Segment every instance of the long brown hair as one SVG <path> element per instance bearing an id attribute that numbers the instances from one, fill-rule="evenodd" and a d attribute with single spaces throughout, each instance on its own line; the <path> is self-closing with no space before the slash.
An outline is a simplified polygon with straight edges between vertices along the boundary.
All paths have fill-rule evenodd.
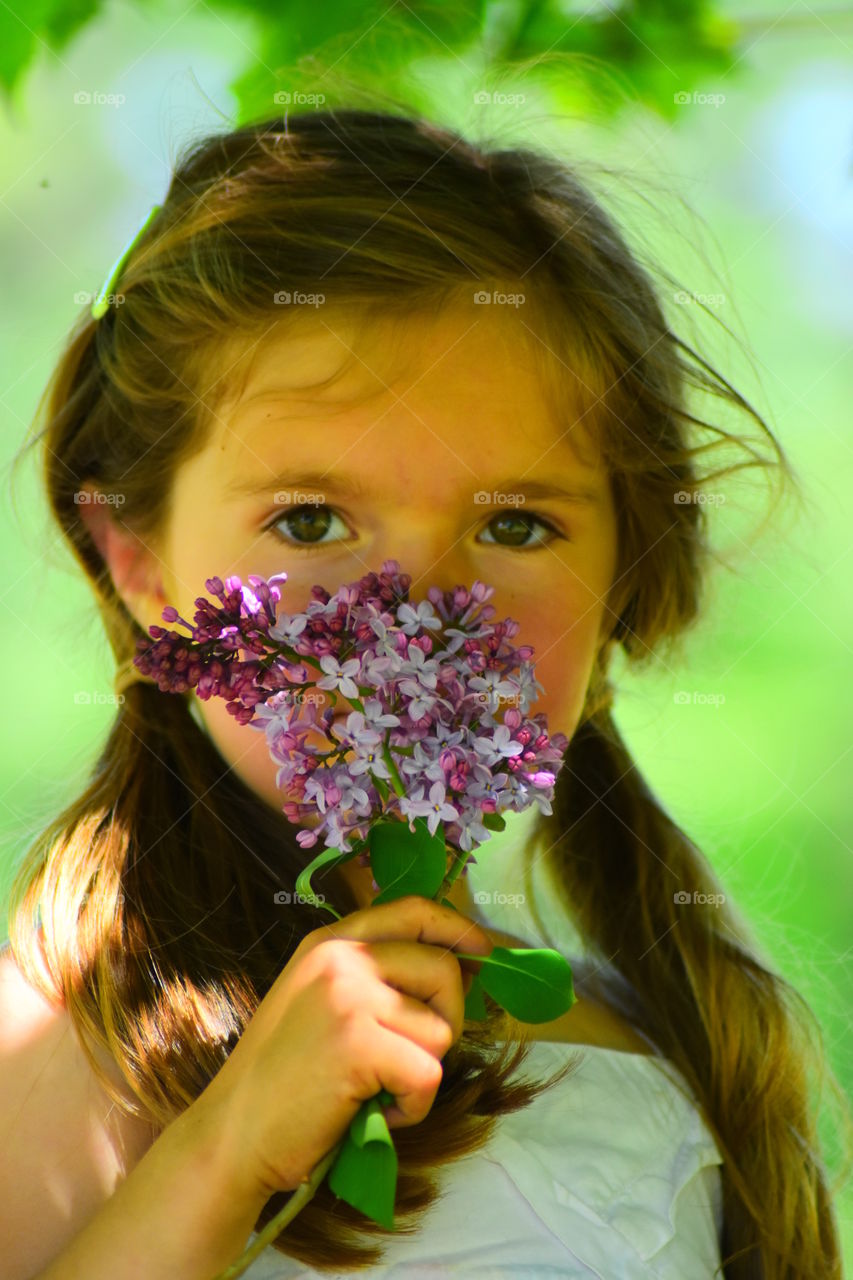
<path id="1" fill-rule="evenodd" d="M 698 614 L 711 553 L 706 503 L 673 500 L 678 490 L 692 497 L 747 467 L 782 487 L 793 477 L 784 452 L 759 413 L 668 324 L 656 285 L 578 169 L 528 148 L 475 146 L 448 129 L 398 110 L 346 109 L 292 113 L 197 141 L 179 159 L 163 206 L 125 268 L 119 287 L 125 300 L 97 322 L 81 316 L 43 396 L 42 461 L 51 510 L 91 582 L 116 660 L 127 662 L 141 633 L 79 517 L 74 495 L 85 479 L 123 495 L 122 520 L 143 538 L 162 527 L 175 469 L 202 441 L 225 378 L 211 385 L 211 370 L 231 367 L 223 353 L 259 342 L 281 316 L 275 290 L 324 291 L 349 309 L 437 308 L 474 289 L 522 285 L 529 358 L 539 361 L 548 393 L 594 427 L 609 469 L 619 521 L 619 567 L 607 604 L 613 629 L 598 656 L 581 721 L 568 749 L 552 815 L 537 824 L 537 844 L 558 876 L 566 907 L 593 950 L 634 995 L 626 1011 L 685 1078 L 724 1155 L 724 1275 L 730 1279 L 840 1276 L 839 1244 L 810 1094 L 812 1070 L 845 1101 L 825 1061 L 820 1031 L 805 1001 L 764 959 L 731 905 L 678 912 L 673 891 L 714 890 L 713 870 L 644 783 L 614 725 L 608 668 L 615 646 L 637 665 L 682 634 Z M 305 905 L 273 903 L 274 890 L 292 888 L 305 860 L 291 824 L 239 780 L 192 717 L 189 698 L 137 682 L 128 687 L 85 791 L 52 822 L 31 848 L 13 883 L 10 933 L 15 956 L 32 982 L 42 984 L 34 927 L 40 914 L 50 978 L 83 1035 L 117 1062 L 145 1117 L 164 1127 L 210 1082 L 302 935 L 329 919 Z M 487 1024 L 470 1024 L 444 1060 L 444 1079 L 427 1120 L 394 1133 L 400 1161 L 396 1217 L 410 1231 L 436 1192 L 433 1170 L 485 1142 L 498 1115 L 525 1105 L 545 1084 L 510 1078 L 526 1054 L 526 1045 L 494 1044 L 502 1012 L 492 1004 Z M 384 1230 L 334 1198 L 324 1185 L 275 1246 L 310 1265 L 339 1268 L 378 1260 Z M 741 434 L 700 416 L 691 394 L 744 415 Z M 343 914 L 356 908 L 344 882 L 329 876 L 323 891 Z M 282 1206 L 284 1195 L 269 1200 L 258 1227 Z M 119 1099 L 87 1043 L 87 1053 L 106 1088 Z"/>

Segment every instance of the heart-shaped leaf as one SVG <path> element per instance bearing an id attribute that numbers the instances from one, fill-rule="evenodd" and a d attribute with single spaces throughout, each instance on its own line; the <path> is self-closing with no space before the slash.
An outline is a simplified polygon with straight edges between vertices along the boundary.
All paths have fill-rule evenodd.
<path id="1" fill-rule="evenodd" d="M 552 948 L 508 948 L 496 946 L 487 957 L 481 957 L 481 966 L 478 978 L 484 990 L 503 1008 L 518 1020 L 535 1024 L 551 1021 L 567 1012 L 575 1002 L 571 968 L 565 957 Z"/>
<path id="2" fill-rule="evenodd" d="M 379 1094 L 363 1103 L 350 1125 L 346 1138 L 328 1173 L 328 1185 L 335 1194 L 373 1220 L 392 1230 L 395 1226 L 393 1214 L 397 1179 L 397 1155 L 382 1108 L 394 1102 L 393 1095 L 383 1089 Z"/>
<path id="3" fill-rule="evenodd" d="M 483 813 L 481 816 L 482 823 L 487 829 L 499 832 L 503 831 L 506 826 L 506 821 L 499 813 Z"/>
<path id="4" fill-rule="evenodd" d="M 371 827 L 368 835 L 372 875 L 381 889 L 372 902 L 377 905 L 412 893 L 432 899 L 437 892 L 445 875 L 447 859 L 445 840 L 438 830 L 434 836 L 430 835 L 427 823 L 423 818 L 416 818 L 413 832 L 407 822 L 390 820 L 380 822 Z"/>

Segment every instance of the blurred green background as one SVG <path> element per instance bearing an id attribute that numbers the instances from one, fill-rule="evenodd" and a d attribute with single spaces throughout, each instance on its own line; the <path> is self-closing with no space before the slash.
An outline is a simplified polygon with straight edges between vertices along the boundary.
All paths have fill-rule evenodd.
<path id="1" fill-rule="evenodd" d="M 851 162 L 853 95 L 849 73 L 851 9 L 763 3 L 612 5 L 501 3 L 380 5 L 244 4 L 232 4 L 41 5 L 0 18 L 0 85 L 6 88 L 0 132 L 0 290 L 3 501 L 0 510 L 6 734 L 0 745 L 0 893 L 5 904 L 12 870 L 32 835 L 82 785 L 110 718 L 111 660 L 87 588 L 50 525 L 32 465 L 23 470 L 13 506 L 8 471 L 70 324 L 152 202 L 166 193 L 170 163 L 181 146 L 208 130 L 226 128 L 258 109 L 281 114 L 272 94 L 326 93 L 329 100 L 379 90 L 479 138 L 539 145 L 572 159 L 618 166 L 627 177 L 598 188 L 640 251 L 658 258 L 684 285 L 688 300 L 665 296 L 674 324 L 694 338 L 768 420 L 794 463 L 809 502 L 805 511 L 783 513 L 758 536 L 762 494 L 744 481 L 713 514 L 720 561 L 705 612 L 677 659 L 660 657 L 645 673 L 618 671 L 617 717 L 641 768 L 669 808 L 707 854 L 772 960 L 809 1000 L 823 1025 L 830 1062 L 848 1091 L 853 1092 L 851 992 L 851 560 L 850 507 L 853 461 L 849 406 L 853 284 Z M 848 1258 L 853 1257 L 853 1198 L 849 1187 L 837 1204 Z M 701 311 L 700 298 L 736 336 L 730 337 Z M 304 56 L 321 46 L 323 71 Z M 834 1158 L 833 1133 L 823 1129 L 829 1157 Z"/>

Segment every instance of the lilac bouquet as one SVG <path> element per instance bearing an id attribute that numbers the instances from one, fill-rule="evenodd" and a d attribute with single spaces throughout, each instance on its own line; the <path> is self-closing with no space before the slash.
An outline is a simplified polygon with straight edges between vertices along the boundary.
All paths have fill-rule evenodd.
<path id="1" fill-rule="evenodd" d="M 562 734 L 548 735 L 544 714 L 528 715 L 541 685 L 534 676 L 531 646 L 513 647 L 519 624 L 511 618 L 491 625 L 493 588 L 476 580 L 470 590 L 429 588 L 426 601 L 409 602 L 410 576 L 388 559 L 379 574 L 371 573 L 331 594 L 316 584 L 304 613 L 275 612 L 287 574 L 206 580 L 205 587 L 220 603 L 198 596 L 193 625 L 169 605 L 161 614 L 166 623 L 180 622 L 190 636 L 155 625 L 148 629 L 154 643 L 140 639 L 134 664 L 166 693 L 194 690 L 200 698 L 222 697 L 237 721 L 265 734 L 270 756 L 279 765 L 276 782 L 293 797 L 282 806 L 303 849 L 324 845 L 296 880 L 297 895 L 341 918 L 312 888 L 311 875 L 354 858 L 372 869 L 375 904 L 415 893 L 451 905 L 445 895 L 478 848 L 506 825 L 500 813 L 536 805 L 550 815 L 554 784 L 569 740 Z M 236 1277 L 312 1196 L 328 1169 L 331 1190 L 377 1221 L 392 1228 L 397 1156 L 381 1109 L 394 1101 L 385 1089 L 362 1105 L 344 1139 L 326 1156 L 236 1264 L 216 1280 Z M 553 949 L 495 947 L 482 964 L 465 1000 L 466 1018 L 485 1018 L 484 990 L 513 1016 L 527 1022 L 551 1021 L 574 1003 L 571 968 Z M 335 713 L 339 695 L 352 709 Z M 324 745 L 308 744 L 313 733 Z M 334 704 L 318 710 L 330 695 Z"/>

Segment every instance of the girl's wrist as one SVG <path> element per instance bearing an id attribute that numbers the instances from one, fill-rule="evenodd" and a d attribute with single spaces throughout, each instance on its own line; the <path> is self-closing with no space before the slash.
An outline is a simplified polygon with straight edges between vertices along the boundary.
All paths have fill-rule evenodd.
<path id="1" fill-rule="evenodd" d="M 165 1130 L 158 1141 L 166 1141 L 162 1157 L 180 1169 L 179 1180 L 186 1188 L 197 1188 L 183 1204 L 188 1213 L 188 1239 L 193 1249 L 203 1250 L 211 1259 L 214 1267 L 220 1267 L 240 1255 L 268 1198 L 257 1185 L 251 1184 L 241 1176 L 237 1147 L 223 1116 L 205 1095 L 201 1096 Z"/>

